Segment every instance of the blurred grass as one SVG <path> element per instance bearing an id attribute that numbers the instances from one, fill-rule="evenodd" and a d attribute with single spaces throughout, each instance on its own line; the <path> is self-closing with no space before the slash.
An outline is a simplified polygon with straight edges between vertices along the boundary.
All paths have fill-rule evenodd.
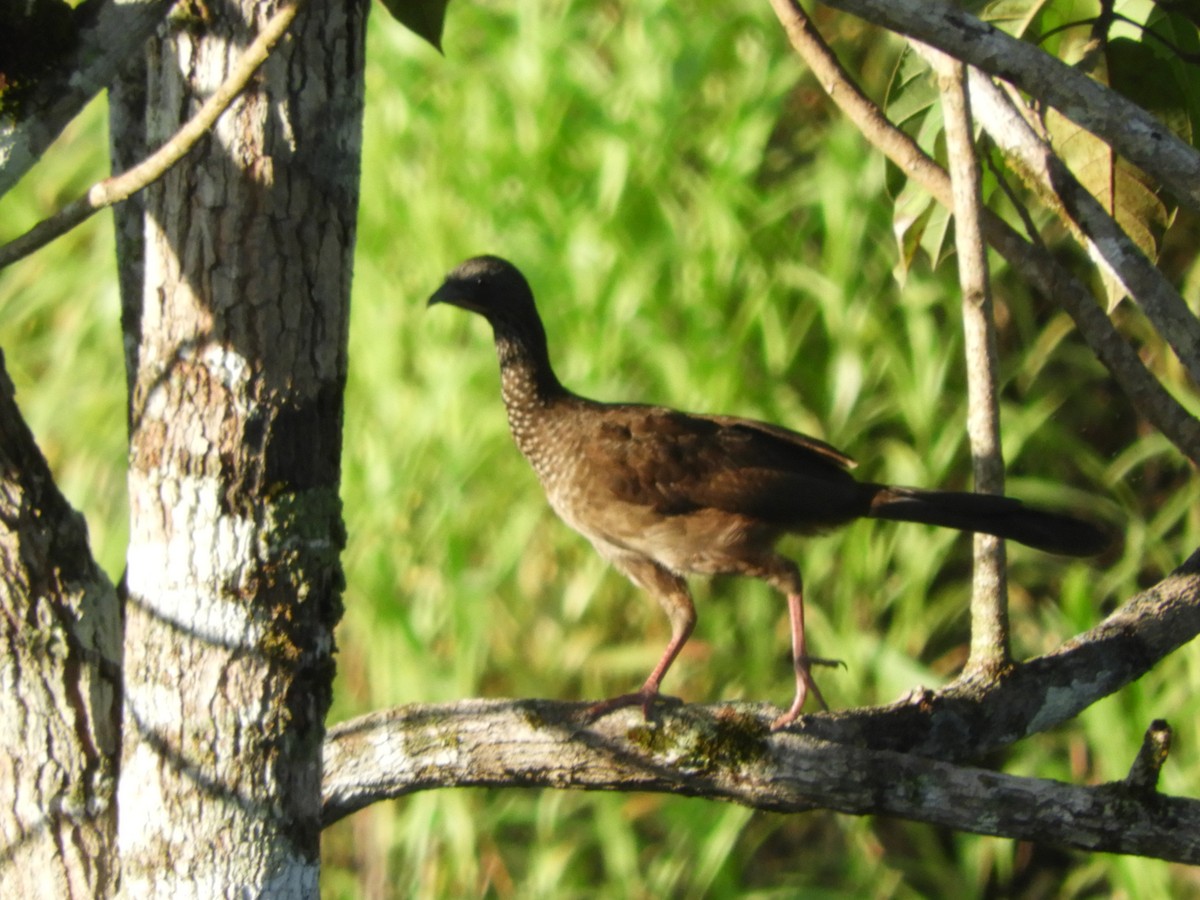
<path id="1" fill-rule="evenodd" d="M 469 254 L 494 251 L 519 263 L 537 292 L 560 377 L 577 391 L 603 399 L 633 399 L 766 418 L 823 437 L 856 456 L 866 478 L 956 488 L 969 483 L 955 274 L 917 267 L 897 285 L 884 165 L 829 108 L 791 56 L 765 3 L 736 2 L 715 19 L 658 1 L 627 11 L 614 4 L 521 1 L 451 7 L 443 58 L 377 13 L 370 29 L 363 191 L 352 317 L 343 492 L 350 538 L 334 721 L 379 707 L 478 696 L 602 697 L 640 684 L 669 637 L 664 616 L 553 516 L 507 433 L 489 331 L 479 319 L 423 304 L 446 270 Z M 771 815 L 681 798 L 474 790 L 424 794 L 367 809 L 326 833 L 323 891 L 329 897 L 580 896 L 1183 896 L 1200 891 L 1193 871 L 1145 860 L 1071 854 L 879 818 Z M 1050 650 L 1175 565 L 1200 542 L 1200 487 L 1169 446 L 1137 420 L 1062 315 L 997 272 L 1005 389 L 1003 419 L 1012 493 L 1123 522 L 1125 548 L 1098 567 L 1011 548 L 1014 643 L 1022 656 Z M 122 378 L 109 224 L 82 229 L 0 277 L 0 336 L 22 405 L 68 494 L 87 514 L 100 558 L 117 575 L 124 545 Z M 862 522 L 831 536 L 785 543 L 806 574 L 814 652 L 845 658 L 850 670 L 826 674 L 821 687 L 837 707 L 880 702 L 954 676 L 966 655 L 970 541 L 945 531 Z M 1178 731 L 1162 789 L 1196 797 L 1200 655 L 1188 646 L 1137 684 L 991 763 L 1011 772 L 1089 783 L 1122 777 L 1151 718 L 1166 716 Z M 791 698 L 784 602 L 761 584 L 722 579 L 696 585 L 699 626 L 665 687 L 688 700 Z M 103 172 L 102 112 L 92 112 L 24 187 L 4 201 L 6 234 Z M 888 45 L 837 18 L 847 52 L 861 58 L 879 88 L 890 66 Z M 1151 365 L 1173 372 L 1155 343 L 1146 344 Z"/>
<path id="2" fill-rule="evenodd" d="M 50 465 L 60 489 L 87 518 L 93 554 L 115 581 L 123 571 L 128 524 L 124 461 L 126 456 L 125 383 L 111 219 L 98 215 L 29 258 L 0 272 L 0 348 L 17 391 L 16 400 Z M 107 173 L 106 106 L 97 100 L 71 123 L 43 159 L 0 202 L 0 239 L 10 240 L 76 197 Z"/>

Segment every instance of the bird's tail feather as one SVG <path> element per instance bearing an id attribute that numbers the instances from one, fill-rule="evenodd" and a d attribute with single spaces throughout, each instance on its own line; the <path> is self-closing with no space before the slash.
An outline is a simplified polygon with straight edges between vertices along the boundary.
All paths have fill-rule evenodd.
<path id="1" fill-rule="evenodd" d="M 878 485 L 867 514 L 874 518 L 921 523 L 990 534 L 1047 552 L 1073 556 L 1090 556 L 1100 553 L 1112 543 L 1112 534 L 1096 525 L 1073 516 L 1030 507 L 1015 499 L 998 495 L 930 490 Z"/>

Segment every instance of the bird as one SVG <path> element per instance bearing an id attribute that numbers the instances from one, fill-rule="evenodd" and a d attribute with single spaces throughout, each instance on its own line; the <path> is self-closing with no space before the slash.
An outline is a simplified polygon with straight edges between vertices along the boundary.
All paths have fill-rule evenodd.
<path id="1" fill-rule="evenodd" d="M 588 711 L 596 718 L 623 707 L 639 705 L 648 720 L 661 695 L 661 683 L 694 629 L 697 618 L 686 576 L 739 575 L 762 580 L 786 596 L 790 622 L 795 693 L 791 706 L 770 724 L 775 732 L 792 726 L 810 694 L 824 710 L 828 707 L 810 672 L 813 665 L 834 665 L 837 661 L 809 656 L 806 643 L 803 582 L 797 563 L 774 550 L 782 535 L 822 533 L 862 517 L 920 523 L 989 534 L 1061 555 L 1088 556 L 1101 552 L 1110 543 L 1107 530 L 1071 515 L 1034 508 L 1007 496 L 893 486 L 858 480 L 850 473 L 854 460 L 825 442 L 774 424 L 734 416 L 694 414 L 656 405 L 600 402 L 577 395 L 562 385 L 551 366 L 546 333 L 528 281 L 515 265 L 495 255 L 470 257 L 448 273 L 426 305 L 448 304 L 480 315 L 491 324 L 499 363 L 501 393 L 514 443 L 534 469 L 552 509 L 569 526 L 587 538 L 601 556 L 660 604 L 670 623 L 672 637 L 641 688 L 594 704 Z"/>

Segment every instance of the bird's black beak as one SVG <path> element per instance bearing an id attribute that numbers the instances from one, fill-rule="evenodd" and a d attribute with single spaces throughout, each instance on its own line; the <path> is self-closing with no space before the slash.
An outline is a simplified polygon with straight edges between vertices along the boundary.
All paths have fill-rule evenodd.
<path id="1" fill-rule="evenodd" d="M 427 301 L 427 308 L 436 304 L 445 304 L 458 307 L 475 313 L 484 314 L 484 310 L 479 304 L 471 284 L 448 278 Z"/>
<path id="2" fill-rule="evenodd" d="M 449 282 L 444 282 L 429 298 L 427 302 L 427 307 L 431 307 L 436 304 L 445 303 L 455 305 L 456 295 L 453 284 Z"/>

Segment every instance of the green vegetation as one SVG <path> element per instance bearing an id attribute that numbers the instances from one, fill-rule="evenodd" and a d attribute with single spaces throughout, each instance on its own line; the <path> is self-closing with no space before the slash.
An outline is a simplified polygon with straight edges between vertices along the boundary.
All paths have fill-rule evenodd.
<path id="1" fill-rule="evenodd" d="M 511 5 L 451 7 L 442 57 L 383 15 L 374 16 L 368 58 L 368 102 L 345 439 L 346 592 L 334 720 L 391 705 L 484 696 L 602 697 L 639 685 L 670 633 L 664 616 L 552 515 L 507 433 L 490 335 L 482 321 L 423 306 L 445 271 L 468 255 L 494 251 L 520 264 L 537 292 L 560 377 L 580 393 L 761 417 L 823 437 L 857 457 L 867 478 L 955 488 L 969 484 L 955 272 L 916 261 L 899 285 L 885 165 L 830 108 L 790 54 L 766 3 L 731 3 L 717 16 L 662 1 L 633 6 L 525 0 Z M 1145 860 L 1068 854 L 891 820 L 816 814 L 786 817 L 675 797 L 474 790 L 422 794 L 362 811 L 325 835 L 325 896 L 590 896 L 1183 896 L 1200 890 L 1193 871 Z M 1200 486 L 1165 440 L 1142 426 L 1059 312 L 999 270 L 1005 447 L 1012 494 L 1122 522 L 1125 547 L 1098 566 L 1010 548 L 1015 650 L 1023 656 L 1049 651 L 1200 546 Z M 69 497 L 86 513 L 100 560 L 119 577 L 124 543 L 124 387 L 110 224 L 100 219 L 0 276 L 0 338 L 21 404 Z M 966 657 L 970 541 L 916 525 L 861 523 L 838 533 L 788 544 L 806 574 L 813 652 L 846 660 L 849 669 L 819 673 L 826 698 L 839 707 L 881 702 L 952 677 Z M 1150 720 L 1165 716 L 1178 731 L 1162 790 L 1200 796 L 1200 657 L 1192 646 L 1070 725 L 986 762 L 1007 771 L 1088 783 L 1123 777 Z M 759 583 L 721 580 L 696 586 L 699 627 L 664 688 L 693 702 L 742 697 L 786 703 L 792 692 L 784 601 Z M 5 234 L 14 233 L 105 172 L 102 110 L 93 109 L 5 203 Z M 844 42 L 878 96 L 897 57 L 888 43 L 854 30 Z M 1147 348 L 1155 366 L 1172 369 L 1163 351 Z"/>

